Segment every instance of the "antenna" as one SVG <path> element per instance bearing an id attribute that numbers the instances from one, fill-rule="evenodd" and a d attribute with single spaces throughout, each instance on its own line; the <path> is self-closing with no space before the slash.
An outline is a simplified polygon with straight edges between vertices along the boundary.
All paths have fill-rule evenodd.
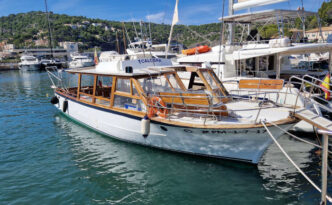
<path id="1" fill-rule="evenodd" d="M 133 23 L 132 21 L 135 32 L 137 38 L 139 38 L 136 28 L 135 23 L 134 25 L 134 21 Z"/>
<path id="2" fill-rule="evenodd" d="M 126 53 L 126 39 L 124 29 L 124 22 L 122 22 L 122 31 L 124 46 L 124 53 Z"/>
<path id="3" fill-rule="evenodd" d="M 116 29 L 116 40 L 117 50 L 120 55 L 119 41 L 118 38 L 118 33 Z"/>
<path id="4" fill-rule="evenodd" d="M 50 24 L 49 15 L 47 3 L 47 0 L 44 0 L 45 4 L 46 15 L 48 24 L 49 41 L 49 45 L 51 52 L 52 58 L 54 58 L 53 52 L 52 37 L 51 29 Z"/>

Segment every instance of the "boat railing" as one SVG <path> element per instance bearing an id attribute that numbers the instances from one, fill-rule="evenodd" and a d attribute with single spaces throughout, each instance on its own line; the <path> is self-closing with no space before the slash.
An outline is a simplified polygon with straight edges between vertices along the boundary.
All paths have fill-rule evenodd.
<path id="1" fill-rule="evenodd" d="M 63 81 L 62 70 L 58 70 L 56 66 L 51 66 L 49 67 L 45 67 L 45 69 L 47 72 L 49 78 L 52 84 L 52 86 L 50 86 L 54 89 L 59 88 L 61 88 L 66 91 L 69 92 L 67 87 L 65 83 Z"/>
<path id="2" fill-rule="evenodd" d="M 331 89 L 328 88 L 332 86 L 330 82 L 328 83 L 323 80 L 320 79 L 309 75 L 304 75 L 303 77 L 293 76 L 292 75 L 289 79 L 288 84 L 292 84 L 300 86 L 299 91 L 297 95 L 295 103 L 297 102 L 300 96 L 305 99 L 312 102 L 313 103 L 321 109 L 328 112 L 332 112 L 332 103 L 329 98 L 332 92 Z M 325 85 L 324 87 L 321 85 Z M 294 107 L 294 111 L 295 113 L 295 109 Z M 325 93 L 325 95 L 322 94 Z"/>
<path id="3" fill-rule="evenodd" d="M 154 94 L 148 97 L 148 102 L 149 102 L 147 106 L 148 110 L 155 109 L 164 114 L 168 120 L 172 120 L 172 117 L 177 115 L 184 116 L 198 117 L 203 120 L 204 125 L 208 119 L 219 120 L 223 117 L 227 117 L 232 116 L 233 113 L 244 112 L 256 112 L 256 116 L 252 118 L 253 122 L 257 124 L 262 109 L 267 109 L 273 107 L 284 106 L 279 104 L 275 101 L 272 101 L 267 98 L 267 95 L 273 93 L 275 94 L 279 92 L 272 91 L 270 92 L 261 92 L 260 94 L 263 94 L 263 97 L 258 97 L 260 93 L 252 93 L 245 96 L 236 96 L 232 95 L 226 96 L 217 96 L 204 93 L 199 94 L 195 93 L 195 96 L 188 96 L 187 93 L 170 93 L 166 95 L 160 94 Z M 227 109 L 227 101 L 235 101 L 238 100 L 252 102 L 256 102 L 257 106 L 247 108 Z M 151 98 L 156 98 L 160 100 L 154 102 L 156 103 L 151 103 Z"/>

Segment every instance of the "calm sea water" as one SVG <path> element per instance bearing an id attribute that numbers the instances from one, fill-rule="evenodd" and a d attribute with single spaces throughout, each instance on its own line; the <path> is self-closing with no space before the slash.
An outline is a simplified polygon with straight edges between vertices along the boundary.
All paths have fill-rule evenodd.
<path id="1" fill-rule="evenodd" d="M 192 204 L 318 204 L 320 200 L 320 194 L 304 180 L 278 150 L 276 146 L 271 146 L 257 167 L 232 162 L 193 157 L 186 155 L 172 153 L 126 143 L 111 139 L 77 124 L 58 113 L 49 102 L 52 95 L 50 87 L 50 82 L 45 72 L 31 72 L 9 71 L 0 73 L 0 204 Z M 316 183 L 320 184 L 320 176 L 319 157 L 312 146 L 298 142 L 284 136 L 278 140 L 291 156 L 306 172 Z M 328 186 L 332 187 L 332 181 Z M 332 188 L 328 190 L 332 194 Z"/>

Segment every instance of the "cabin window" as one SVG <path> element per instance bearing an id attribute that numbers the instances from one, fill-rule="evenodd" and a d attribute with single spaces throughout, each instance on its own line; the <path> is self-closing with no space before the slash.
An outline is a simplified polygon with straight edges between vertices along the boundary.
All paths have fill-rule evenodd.
<path id="1" fill-rule="evenodd" d="M 174 76 L 174 74 L 167 74 L 156 77 L 153 77 L 140 79 L 138 80 L 143 89 L 145 93 L 149 94 L 159 92 L 163 92 L 167 91 L 168 92 L 172 92 L 181 90 L 181 88 Z"/>
<path id="2" fill-rule="evenodd" d="M 94 76 L 92 75 L 82 75 L 81 79 L 80 90 L 80 99 L 85 101 L 90 102 L 92 103 L 93 93 Z"/>
<path id="3" fill-rule="evenodd" d="M 132 79 L 124 79 L 118 78 L 117 81 L 116 86 L 116 90 L 114 94 L 114 102 L 113 106 L 119 108 L 128 110 L 141 111 L 145 112 L 146 110 L 145 104 L 144 104 L 140 98 L 139 93 L 136 88 L 134 84 Z"/>
<path id="4" fill-rule="evenodd" d="M 106 106 L 109 106 L 110 104 L 110 99 L 112 87 L 112 79 L 114 78 L 107 76 L 96 76 L 96 82 L 95 99 L 95 103 L 98 104 Z"/>
<path id="5" fill-rule="evenodd" d="M 215 81 L 212 76 L 211 76 L 209 72 L 205 71 L 206 72 L 202 72 L 202 73 L 204 77 L 211 87 L 213 89 L 217 89 L 218 87 Z"/>

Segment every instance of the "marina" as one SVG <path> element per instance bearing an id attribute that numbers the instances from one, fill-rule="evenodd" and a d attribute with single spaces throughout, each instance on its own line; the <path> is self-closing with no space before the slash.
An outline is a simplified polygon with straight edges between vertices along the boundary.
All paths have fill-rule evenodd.
<path id="1" fill-rule="evenodd" d="M 191 203 L 196 204 L 206 203 L 211 204 L 219 204 L 221 200 L 226 204 L 242 203 L 263 204 L 315 204 L 320 202 L 320 194 L 309 184 L 302 177 L 281 153 L 275 145 L 270 146 L 257 166 L 236 163 L 222 160 L 213 160 L 168 152 L 118 141 L 95 132 L 67 118 L 56 110 L 49 102 L 52 91 L 48 77 L 46 72 L 3 71 L 0 75 L 1 103 L 7 109 L 1 109 L 2 126 L 1 133 L 1 176 L 0 186 L 5 187 L 0 195 L 3 203 L 36 203 L 36 199 L 41 203 L 47 203 L 51 201 L 55 203 L 111 203 L 128 204 L 137 202 L 147 204 Z M 279 138 L 279 142 L 300 167 L 307 171 L 308 175 L 319 185 L 320 179 L 318 163 L 320 156 L 314 153 L 318 150 L 314 146 L 300 142 L 285 135 Z M 303 138 L 317 143 L 311 135 L 301 134 Z M 31 116 L 27 125 L 26 116 Z M 328 184 L 331 188 L 331 177 Z"/>
<path id="2" fill-rule="evenodd" d="M 144 16 L 148 20 L 113 21 L 110 17 L 94 18 L 57 14 L 57 5 L 43 0 L 44 12 L 34 11 L 0 16 L 0 117 L 1 121 L 0 200 L 5 204 L 228 204 L 317 204 L 326 205 L 332 203 L 331 169 L 332 103 L 332 15 L 332 0 L 321 2 L 320 7 L 307 9 L 308 0 L 224 0 L 217 6 L 223 10 L 216 12 L 216 4 L 208 9 L 211 14 L 218 14 L 217 23 L 209 23 L 214 15 L 199 19 L 186 19 L 188 3 L 175 0 L 169 15 L 164 12 Z M 165 18 L 172 17 L 171 21 L 165 24 Z M 183 21 L 194 25 L 184 25 Z M 197 6 L 202 3 L 192 2 Z M 212 0 L 204 3 L 210 5 Z"/>

